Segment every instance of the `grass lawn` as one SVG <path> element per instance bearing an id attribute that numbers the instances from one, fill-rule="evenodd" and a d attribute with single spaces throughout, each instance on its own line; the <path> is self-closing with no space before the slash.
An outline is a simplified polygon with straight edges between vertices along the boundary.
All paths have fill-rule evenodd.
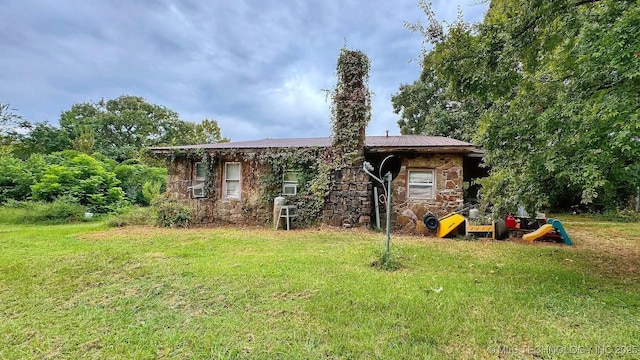
<path id="1" fill-rule="evenodd" d="M 404 358 L 576 358 L 640 358 L 640 224 L 623 224 L 572 217 L 563 221 L 576 246 L 572 248 L 560 244 L 447 240 L 419 237 L 392 237 L 392 252 L 400 258 L 402 269 L 390 272 L 370 266 L 384 247 L 384 234 L 358 230 L 296 230 L 288 232 L 249 228 L 162 229 L 147 227 L 108 229 L 101 223 L 42 226 L 0 225 L 0 358 L 84 358 L 292 358 Z"/>

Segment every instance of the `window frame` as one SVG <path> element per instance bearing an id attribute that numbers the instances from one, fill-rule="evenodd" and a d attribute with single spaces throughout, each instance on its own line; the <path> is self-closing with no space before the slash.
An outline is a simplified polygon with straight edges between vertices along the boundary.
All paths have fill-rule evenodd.
<path id="1" fill-rule="evenodd" d="M 290 170 L 286 170 L 283 172 L 282 179 L 282 195 L 287 196 L 293 196 L 297 195 L 299 186 L 300 186 L 299 173 L 298 171 Z M 295 183 L 294 181 L 286 180 L 286 175 L 289 174 L 294 174 L 296 178 L 296 179 Z M 293 187 L 293 193 L 286 193 L 285 188 L 290 188 Z"/>
<path id="2" fill-rule="evenodd" d="M 406 198 L 410 200 L 430 200 L 435 199 L 436 180 L 435 173 L 435 169 L 427 168 L 413 168 L 407 170 L 406 187 L 407 194 Z M 431 173 L 431 183 L 411 182 L 411 172 Z M 431 187 L 431 192 L 430 196 L 426 197 L 416 196 L 411 196 L 411 186 L 426 187 Z"/>
<path id="3" fill-rule="evenodd" d="M 191 180 L 192 186 L 188 186 L 191 191 L 191 198 L 205 198 L 204 185 L 205 185 L 207 169 L 206 168 L 206 164 L 203 162 L 195 162 L 193 167 L 192 182 Z M 203 176 L 198 176 L 198 167 L 205 166 L 204 170 L 206 174 Z"/>
<path id="4" fill-rule="evenodd" d="M 194 198 L 205 198 L 204 189 L 204 183 L 201 183 L 190 187 L 192 191 L 191 191 L 193 199 Z"/>
<path id="5" fill-rule="evenodd" d="M 242 166 L 241 162 L 231 161 L 229 162 L 224 162 L 223 167 L 223 172 L 222 195 L 222 199 L 241 199 L 242 191 Z M 227 179 L 228 169 L 228 165 L 238 165 L 238 179 Z M 237 181 L 238 185 L 238 192 L 237 196 L 235 195 L 228 195 L 227 191 L 228 189 L 228 181 Z"/>

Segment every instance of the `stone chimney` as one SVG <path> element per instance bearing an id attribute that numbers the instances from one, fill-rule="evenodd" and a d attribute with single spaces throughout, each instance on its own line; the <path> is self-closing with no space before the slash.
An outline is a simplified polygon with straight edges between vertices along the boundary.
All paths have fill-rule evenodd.
<path id="1" fill-rule="evenodd" d="M 363 52 L 357 51 L 342 49 L 338 61 L 336 73 L 337 84 L 333 94 L 332 117 L 332 135 L 331 148 L 334 161 L 344 165 L 355 165 L 363 155 L 366 128 L 370 119 L 370 94 L 368 86 L 369 59 Z"/>
<path id="2" fill-rule="evenodd" d="M 323 221 L 329 225 L 350 227 L 369 223 L 371 211 L 371 181 L 362 168 L 364 157 L 365 131 L 371 115 L 370 93 L 368 89 L 368 75 L 370 66 L 368 57 L 360 51 L 342 49 L 337 64 L 337 85 L 333 92 L 332 117 L 332 135 L 331 144 L 327 156 L 330 164 L 329 181 L 329 193 L 325 201 L 323 212 Z"/>

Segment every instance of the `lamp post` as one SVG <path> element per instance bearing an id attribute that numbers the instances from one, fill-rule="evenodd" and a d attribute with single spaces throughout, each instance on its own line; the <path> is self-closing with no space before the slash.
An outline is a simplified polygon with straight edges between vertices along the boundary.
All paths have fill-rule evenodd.
<path id="1" fill-rule="evenodd" d="M 383 176 L 379 177 L 375 176 L 372 172 L 374 169 L 372 165 L 369 162 L 365 161 L 363 165 L 363 170 L 371 177 L 380 183 L 383 187 L 386 193 L 386 237 L 385 258 L 385 262 L 389 261 L 390 257 L 390 234 L 391 226 L 390 228 L 391 218 L 391 182 L 393 178 L 391 171 L 389 171 Z M 384 164 L 386 160 L 394 155 L 390 155 L 381 162 L 381 164 Z"/>

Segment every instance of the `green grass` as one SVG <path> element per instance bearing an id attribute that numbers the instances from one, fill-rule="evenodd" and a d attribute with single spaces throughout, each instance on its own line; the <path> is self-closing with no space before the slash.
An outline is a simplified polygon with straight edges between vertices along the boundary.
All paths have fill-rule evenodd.
<path id="1" fill-rule="evenodd" d="M 505 358 L 573 358 L 570 349 L 584 351 L 582 358 L 602 358 L 595 348 L 626 351 L 628 358 L 637 358 L 640 351 L 640 224 L 594 223 L 575 217 L 564 222 L 576 245 L 572 248 L 554 244 L 526 244 L 518 242 L 461 241 L 416 237 L 392 237 L 392 252 L 402 268 L 390 272 L 374 267 L 384 245 L 384 235 L 365 231 L 299 230 L 287 232 L 252 228 L 161 229 L 144 226 L 109 229 L 102 223 L 47 226 L 0 226 L 0 358 L 265 358 L 407 358 L 497 358 L 496 348 L 511 349 Z"/>

